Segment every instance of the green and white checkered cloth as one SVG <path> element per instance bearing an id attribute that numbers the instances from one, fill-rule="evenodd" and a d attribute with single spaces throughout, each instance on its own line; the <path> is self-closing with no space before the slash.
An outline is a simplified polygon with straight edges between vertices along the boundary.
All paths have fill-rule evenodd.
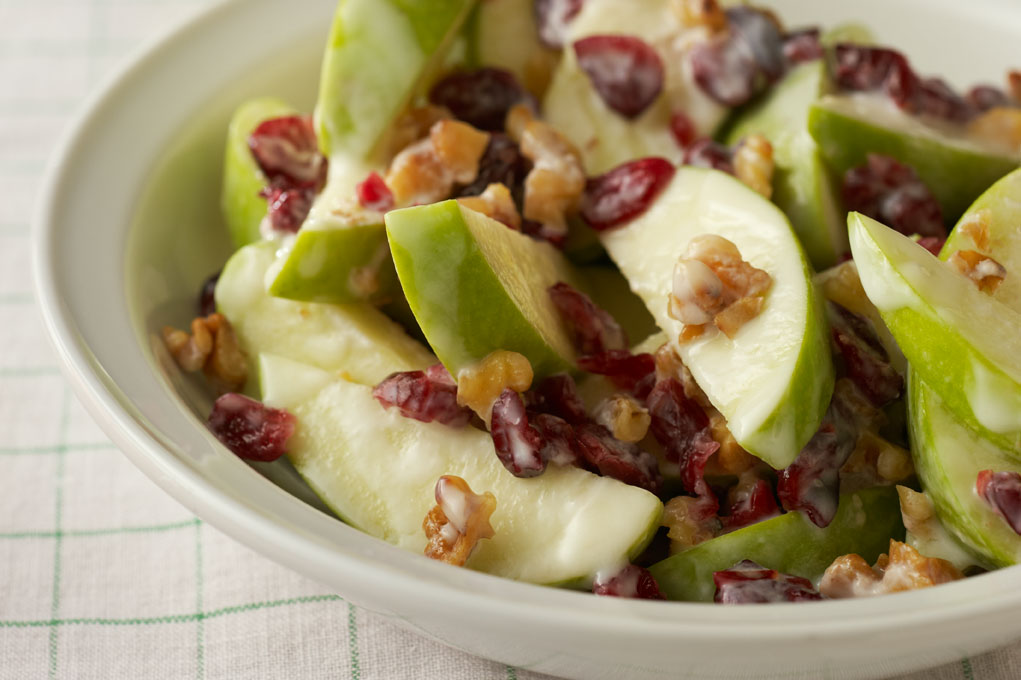
<path id="1" fill-rule="evenodd" d="M 320 585 L 288 571 L 238 545 L 192 515 L 148 481 L 110 444 L 76 401 L 56 368 L 29 288 L 29 222 L 43 165 L 56 138 L 81 100 L 131 48 L 174 21 L 207 5 L 210 0 L 0 0 L 0 257 L 0 680 L 63 678 L 116 680 L 142 678 L 346 678 L 541 679 L 538 675 L 478 659 L 422 639 L 373 614 L 359 610 Z M 968 660 L 910 678 L 1001 680 L 1021 677 L 1014 648 Z"/>

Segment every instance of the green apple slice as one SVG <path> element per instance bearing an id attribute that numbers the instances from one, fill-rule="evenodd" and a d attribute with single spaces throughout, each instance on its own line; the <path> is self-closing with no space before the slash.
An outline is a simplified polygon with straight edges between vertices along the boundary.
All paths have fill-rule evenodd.
<path id="1" fill-rule="evenodd" d="M 1001 567 L 1017 564 L 1021 559 L 1021 537 L 974 491 L 978 472 L 987 469 L 1021 473 L 1021 467 L 1016 453 L 1003 450 L 963 425 L 944 405 L 932 389 L 922 382 L 917 371 L 912 371 L 909 386 L 910 431 L 915 468 L 922 485 L 932 500 L 938 517 L 954 537 L 990 567 Z"/>
<path id="2" fill-rule="evenodd" d="M 248 137 L 263 122 L 273 118 L 294 115 L 298 112 L 280 99 L 265 97 L 244 102 L 234 113 L 229 125 L 225 153 L 221 207 L 233 243 L 238 248 L 262 239 L 260 226 L 267 213 L 267 200 L 258 194 L 269 183 L 248 146 Z"/>
<path id="3" fill-rule="evenodd" d="M 910 239 L 859 213 L 850 213 L 848 220 L 851 246 L 865 292 L 878 309 L 914 371 L 932 388 L 953 414 L 1005 450 L 1021 450 L 1021 314 L 978 289 L 970 280 L 949 268 Z"/>
<path id="4" fill-rule="evenodd" d="M 715 592 L 713 572 L 729 569 L 741 560 L 751 560 L 767 568 L 817 581 L 835 558 L 846 554 L 857 553 L 871 564 L 888 548 L 890 539 L 904 540 L 904 528 L 901 522 L 898 497 L 893 487 L 877 487 L 841 497 L 837 513 L 826 529 L 815 526 L 800 512 L 787 513 L 704 542 L 655 564 L 649 568 L 667 599 L 712 602 Z"/>
<path id="5" fill-rule="evenodd" d="M 609 313 L 622 327 L 632 345 L 640 343 L 658 332 L 656 322 L 644 305 L 641 299 L 632 292 L 627 281 L 615 266 L 589 266 L 578 269 L 578 273 L 584 280 L 585 285 L 584 290 L 597 305 Z M 659 348 L 658 344 L 652 351 Z"/>
<path id="6" fill-rule="evenodd" d="M 523 581 L 586 587 L 598 570 L 627 562 L 646 546 L 659 525 L 663 505 L 657 497 L 645 490 L 575 468 L 550 467 L 539 478 L 516 478 L 500 464 L 488 433 L 469 427 L 455 429 L 434 423 L 424 423 L 401 416 L 395 409 L 385 410 L 371 397 L 371 389 L 339 378 L 305 400 L 277 405 L 287 407 L 297 418 L 298 426 L 289 446 L 288 459 L 322 499 L 345 522 L 399 547 L 421 553 L 427 545 L 421 522 L 434 504 L 434 486 L 442 474 L 463 477 L 475 492 L 491 491 L 498 501 L 492 520 L 495 536 L 480 543 L 467 564 L 469 568 Z M 291 382 L 294 371 L 289 361 L 274 368 L 274 358 L 263 357 L 266 394 L 278 394 L 276 381 Z"/>
<path id="7" fill-rule="evenodd" d="M 547 121 L 563 134 L 580 150 L 588 175 L 601 174 L 627 161 L 646 156 L 662 156 L 678 163 L 684 153 L 670 132 L 670 118 L 675 111 L 683 111 L 690 117 L 701 135 L 711 136 L 725 118 L 728 110 L 703 93 L 695 84 L 685 52 L 687 44 L 701 34 L 697 29 L 682 29 L 669 0 L 649 0 L 631 4 L 622 12 L 619 0 L 588 0 L 569 25 L 565 50 L 543 102 L 543 111 Z M 570 45 L 579 39 L 598 34 L 636 35 L 658 50 L 665 68 L 663 92 L 651 106 L 636 119 L 630 120 L 608 108 L 578 64 Z"/>
<path id="8" fill-rule="evenodd" d="M 955 221 L 979 195 L 994 182 L 1021 164 L 1021 152 L 966 137 L 958 126 L 923 123 L 899 109 L 883 95 L 865 93 L 861 94 L 826 96 L 812 106 L 809 116 L 809 129 L 830 168 L 841 178 L 851 168 L 865 164 L 868 152 L 891 156 L 914 169 L 940 203 L 945 221 Z"/>
<path id="9" fill-rule="evenodd" d="M 479 4 L 468 30 L 468 48 L 473 62 L 480 66 L 501 68 L 514 74 L 520 83 L 528 83 L 529 62 L 545 49 L 539 41 L 534 11 L 534 0 L 484 0 Z"/>
<path id="10" fill-rule="evenodd" d="M 370 158 L 377 149 L 391 123 L 407 105 L 423 80 L 439 64 L 474 6 L 476 0 L 425 0 L 418 2 L 403 0 L 339 0 L 323 61 L 316 113 L 319 147 L 332 160 L 341 155 L 357 159 Z"/>
<path id="11" fill-rule="evenodd" d="M 734 178 L 719 171 L 682 166 L 669 185 L 644 214 L 621 228 L 603 233 L 602 243 L 660 326 L 665 331 L 701 388 L 726 419 L 733 435 L 743 448 L 778 469 L 790 464 L 817 429 L 830 400 L 834 377 L 826 321 L 821 298 L 812 283 L 810 268 L 787 219 L 776 206 Z M 774 281 L 761 314 L 743 327 L 732 340 L 721 333 L 707 335 L 679 345 L 676 341 L 684 326 L 667 314 L 674 265 L 695 236 L 715 233 L 735 243 L 745 260 L 770 274 Z"/>
<path id="12" fill-rule="evenodd" d="M 532 239 L 452 200 L 393 211 L 385 215 L 387 234 L 400 283 L 416 318 L 435 353 L 453 375 L 499 349 L 518 352 L 528 358 L 537 378 L 573 368 L 575 354 L 568 332 L 546 290 L 560 280 L 579 288 L 583 287 L 568 263 L 552 245 Z"/>
<path id="13" fill-rule="evenodd" d="M 827 89 L 827 71 L 822 59 L 795 67 L 763 100 L 738 116 L 727 136 L 727 144 L 735 144 L 748 135 L 757 133 L 765 136 L 772 143 L 774 154 L 773 200 L 788 216 L 814 267 L 818 270 L 834 265 L 848 250 L 845 215 L 839 210 L 837 196 L 829 173 L 808 128 L 808 115 L 811 106 Z"/>
<path id="14" fill-rule="evenodd" d="M 274 243 L 264 242 L 241 248 L 227 263 L 216 287 L 217 309 L 230 320 L 236 331 L 242 348 L 252 359 L 263 353 L 273 353 L 332 372 L 343 371 L 351 380 L 374 385 L 394 371 L 419 369 L 435 363 L 434 357 L 419 343 L 409 337 L 400 326 L 373 307 L 365 303 L 344 306 L 291 301 L 270 296 L 265 289 L 266 274 L 274 260 Z M 248 385 L 248 392 L 257 391 L 257 386 Z"/>

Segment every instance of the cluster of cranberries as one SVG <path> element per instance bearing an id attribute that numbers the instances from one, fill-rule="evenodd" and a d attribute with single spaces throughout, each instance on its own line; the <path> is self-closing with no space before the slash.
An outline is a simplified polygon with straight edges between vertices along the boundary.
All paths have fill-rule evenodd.
<path id="1" fill-rule="evenodd" d="M 717 589 L 714 599 L 716 603 L 733 604 L 765 603 L 774 602 L 793 602 L 821 600 L 822 596 L 807 579 L 778 572 L 774 570 L 765 568 L 749 560 L 743 560 L 727 570 L 715 572 L 713 578 Z"/>
<path id="2" fill-rule="evenodd" d="M 919 235 L 926 238 L 945 239 L 946 233 L 941 208 L 934 195 L 920 179 L 913 169 L 888 156 L 877 154 L 868 154 L 866 164 L 849 170 L 844 176 L 842 186 L 842 197 L 847 210 L 860 212 L 881 222 L 906 235 Z"/>
<path id="3" fill-rule="evenodd" d="M 299 229 L 310 209 L 314 198 L 325 183 L 328 163 L 319 150 L 311 118 L 302 116 L 287 116 L 264 121 L 249 135 L 248 144 L 255 160 L 269 182 L 260 195 L 268 200 L 268 218 L 273 229 L 277 231 L 293 233 Z"/>

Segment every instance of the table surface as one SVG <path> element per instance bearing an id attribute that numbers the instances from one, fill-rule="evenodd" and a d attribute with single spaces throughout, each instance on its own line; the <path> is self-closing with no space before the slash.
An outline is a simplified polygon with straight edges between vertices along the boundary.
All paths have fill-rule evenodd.
<path id="1" fill-rule="evenodd" d="M 212 3 L 208 0 L 0 0 L 0 211 L 0 680 L 35 678 L 445 678 L 541 680 L 543 676 L 479 659 L 428 641 L 348 603 L 330 591 L 238 545 L 186 511 L 132 467 L 87 416 L 60 375 L 35 306 L 29 268 L 30 219 L 45 162 L 81 101 L 132 51 L 174 23 Z M 995 680 L 1021 677 L 1016 649 L 1007 649 L 904 678 Z"/>

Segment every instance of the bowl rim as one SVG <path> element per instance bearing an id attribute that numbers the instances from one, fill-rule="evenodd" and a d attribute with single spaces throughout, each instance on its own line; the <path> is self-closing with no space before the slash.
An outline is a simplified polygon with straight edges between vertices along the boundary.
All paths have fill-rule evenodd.
<path id="1" fill-rule="evenodd" d="M 372 555 L 351 553 L 264 517 L 252 503 L 231 497 L 177 457 L 166 442 L 131 414 L 93 359 L 62 296 L 55 268 L 55 243 L 60 227 L 56 213 L 61 187 L 73 179 L 67 172 L 92 127 L 100 122 L 102 110 L 119 97 L 130 96 L 130 79 L 139 77 L 153 63 L 171 56 L 201 25 L 243 10 L 252 0 L 219 0 L 139 47 L 87 99 L 64 132 L 45 170 L 32 227 L 33 283 L 46 330 L 59 359 L 61 371 L 91 415 L 131 461 L 168 494 L 211 525 L 274 560 L 293 566 L 300 560 L 341 571 L 436 606 L 453 607 L 469 612 L 515 616 L 519 620 L 545 620 L 550 625 L 582 631 L 607 631 L 656 639 L 718 640 L 724 632 L 729 641 L 786 639 L 799 634 L 817 639 L 854 634 L 872 636 L 936 622 L 963 622 L 996 613 L 1004 614 L 1021 606 L 1020 567 L 1007 568 L 932 589 L 901 593 L 877 599 L 833 601 L 808 604 L 784 604 L 736 610 L 704 603 L 635 601 L 591 597 L 586 594 L 526 584 L 466 570 L 453 580 L 448 567 L 410 554 L 400 569 Z M 265 554 L 266 543 L 277 545 L 288 558 Z"/>

